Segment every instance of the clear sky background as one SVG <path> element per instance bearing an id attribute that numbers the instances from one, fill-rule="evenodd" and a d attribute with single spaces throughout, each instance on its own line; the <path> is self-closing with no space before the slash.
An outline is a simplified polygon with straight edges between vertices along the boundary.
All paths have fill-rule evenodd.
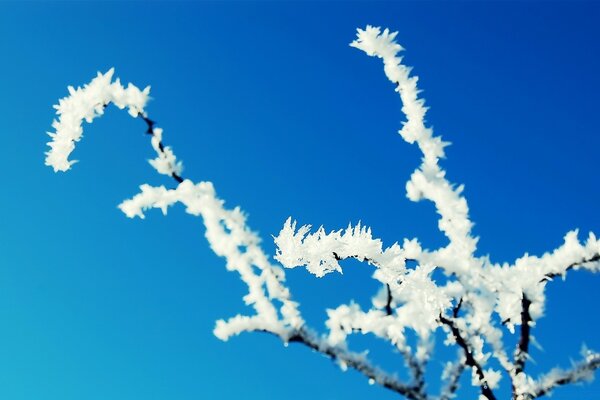
<path id="1" fill-rule="evenodd" d="M 381 62 L 349 47 L 357 27 L 373 24 L 399 30 L 398 41 L 407 49 L 404 62 L 416 68 L 436 132 L 453 143 L 444 162 L 450 181 L 465 184 L 476 234 L 480 236 L 479 254 L 490 254 L 493 261 L 510 261 L 526 252 L 538 255 L 561 244 L 563 235 L 572 228 L 600 233 L 599 138 L 600 3 L 488 3 L 317 3 L 181 3 L 1 2 L 0 7 L 0 124 L 2 191 L 0 199 L 0 398 L 14 400 L 316 399 L 398 398 L 353 372 L 342 373 L 333 363 L 297 344 L 286 348 L 274 337 L 248 333 L 224 343 L 212 336 L 214 321 L 246 310 L 241 300 L 246 288 L 207 247 L 201 222 L 176 208 L 166 217 L 152 211 L 144 221 L 127 219 L 115 206 L 138 191 L 138 184 L 173 184 L 156 174 L 144 160 L 154 156 L 141 122 L 113 108 L 89 127 L 73 156 L 81 161 L 67 174 L 56 174 L 42 164 L 55 104 L 69 84 L 80 85 L 113 66 L 123 81 L 152 87 L 153 100 L 147 110 L 156 119 L 193 180 L 211 180 L 230 206 L 240 205 L 250 215 L 249 224 L 263 236 L 265 250 L 274 253 L 272 239 L 290 214 L 301 222 L 336 229 L 361 220 L 388 244 L 406 237 L 419 237 L 426 248 L 443 244 L 432 204 L 406 201 L 404 184 L 418 163 L 419 153 L 396 134 L 402 120 L 399 98 L 383 74 Z M 600 276 L 577 272 L 550 285 L 547 314 L 533 330 L 544 350 L 534 350 L 531 371 L 543 372 L 558 364 L 566 368 L 583 343 L 600 351 Z M 343 277 L 331 275 L 319 280 L 300 269 L 287 272 L 291 288 L 311 323 L 321 329 L 325 309 L 353 299 L 365 305 L 376 288 L 369 266 L 349 263 Z M 600 383 L 556 391 L 554 399 L 600 399 Z M 376 344 L 372 357 L 386 366 L 404 369 L 399 356 Z M 440 375 L 441 360 L 433 360 L 431 376 Z M 371 341 L 354 340 L 358 350 Z"/>

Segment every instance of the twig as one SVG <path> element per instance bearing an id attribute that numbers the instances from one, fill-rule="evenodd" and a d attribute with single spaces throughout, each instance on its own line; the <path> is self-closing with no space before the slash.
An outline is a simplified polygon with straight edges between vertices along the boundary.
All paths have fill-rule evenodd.
<path id="1" fill-rule="evenodd" d="M 530 307 L 532 303 L 523 292 L 522 299 L 521 322 L 520 335 L 520 339 L 515 352 L 514 358 L 515 370 L 515 374 L 518 374 L 524 371 L 525 364 L 527 359 L 530 339 L 530 334 L 531 330 L 530 323 L 532 319 L 530 312 Z"/>
<path id="2" fill-rule="evenodd" d="M 386 314 L 389 316 L 393 313 L 391 305 L 393 300 L 390 285 L 388 284 L 386 284 L 387 294 L 387 301 L 385 307 Z"/>
<path id="3" fill-rule="evenodd" d="M 544 378 L 540 379 L 541 383 L 535 391 L 530 394 L 532 399 L 538 398 L 548 394 L 554 389 L 559 386 L 575 383 L 590 379 L 595 370 L 600 368 L 600 353 L 594 353 L 587 356 L 586 359 L 577 364 L 569 371 L 551 372 Z"/>
<path id="4" fill-rule="evenodd" d="M 598 253 L 587 259 L 582 259 L 581 261 L 575 262 L 571 264 L 565 268 L 564 273 L 574 268 L 583 264 L 593 262 L 600 261 L 600 253 Z M 562 275 L 563 274 L 555 273 L 547 273 L 540 281 L 540 282 L 544 282 L 549 281 L 558 276 Z"/>
<path id="5" fill-rule="evenodd" d="M 369 363 L 367 359 L 362 355 L 352 352 L 336 346 L 331 346 L 324 340 L 319 339 L 317 335 L 303 328 L 291 331 L 288 336 L 282 336 L 278 333 L 266 330 L 259 330 L 279 337 L 286 342 L 291 343 L 300 343 L 326 356 L 332 360 L 337 361 L 361 373 L 371 380 L 388 389 L 406 397 L 408 400 L 425 400 L 428 398 L 417 387 L 403 383 L 396 376 L 392 375 Z"/>
<path id="6" fill-rule="evenodd" d="M 480 386 L 481 394 L 489 400 L 496 400 L 496 398 L 485 379 L 485 375 L 481 367 L 474 358 L 472 352 L 468 344 L 461 334 L 461 332 L 455 324 L 453 320 L 445 318 L 441 313 L 439 317 L 441 323 L 447 325 L 451 330 L 457 344 L 463 349 L 465 356 L 465 362 L 467 366 L 474 368 L 479 380 L 482 382 Z"/>
<path id="7" fill-rule="evenodd" d="M 147 124 L 147 128 L 146 133 L 154 137 L 155 137 L 154 129 L 155 127 L 155 121 L 152 120 L 148 118 L 145 114 L 139 113 L 138 112 L 138 117 L 140 118 Z M 174 172 L 171 175 L 172 178 L 179 183 L 183 182 L 184 179 L 180 176 Z M 167 155 L 165 153 L 165 149 L 163 144 L 161 140 L 158 143 L 159 150 L 163 155 Z"/>

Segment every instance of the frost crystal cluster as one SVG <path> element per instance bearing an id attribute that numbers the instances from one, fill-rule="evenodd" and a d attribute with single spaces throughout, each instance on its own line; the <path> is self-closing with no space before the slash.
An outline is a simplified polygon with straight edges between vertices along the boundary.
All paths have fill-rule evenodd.
<path id="1" fill-rule="evenodd" d="M 417 239 L 405 239 L 388 247 L 372 235 L 371 229 L 360 224 L 328 233 L 323 227 L 311 232 L 311 225 L 301 226 L 289 218 L 276 238 L 276 264 L 262 251 L 258 236 L 247 227 L 245 214 L 238 208 L 227 209 L 210 182 L 195 183 L 181 177 L 182 166 L 170 148 L 163 145 L 163 133 L 144 111 L 150 88 L 142 90 L 131 84 L 124 88 L 118 80 L 112 81 L 113 70 L 100 74 L 83 88 L 69 88 L 70 95 L 59 102 L 46 163 L 57 171 L 67 171 L 73 163 L 68 157 L 81 137 L 83 121 L 92 122 L 111 103 L 146 122 L 157 157 L 149 162 L 160 173 L 173 177 L 178 185 L 172 189 L 142 185 L 139 193 L 118 206 L 127 216 L 144 218 L 146 209 L 159 208 L 165 215 L 169 206 L 181 202 L 189 214 L 201 217 L 206 229 L 206 237 L 213 251 L 224 258 L 228 270 L 237 272 L 249 289 L 243 300 L 255 310 L 255 315 L 238 315 L 226 320 L 217 321 L 214 334 L 223 341 L 243 332 L 265 332 L 279 337 L 285 343 L 298 342 L 329 357 L 343 368 L 354 368 L 370 380 L 412 400 L 455 398 L 461 375 L 465 372 L 472 376 L 471 383 L 480 390 L 480 399 L 496 399 L 495 391 L 502 377 L 509 381 L 514 400 L 533 399 L 548 394 L 558 386 L 593 379 L 595 370 L 600 367 L 600 353 L 584 349 L 581 360 L 567 370 L 553 369 L 543 376 L 532 376 L 526 372 L 532 330 L 544 311 L 546 286 L 556 277 L 564 277 L 570 270 L 585 269 L 596 272 L 600 269 L 600 242 L 592 233 L 581 243 L 576 230 L 565 234 L 563 245 L 541 256 L 525 255 L 511 263 L 495 264 L 475 254 L 478 238 L 472 235 L 472 224 L 462 186 L 450 183 L 440 163 L 447 144 L 425 124 L 426 106 L 419 96 L 418 77 L 410 75 L 411 68 L 402 64 L 401 46 L 395 42 L 396 33 L 369 26 L 359 30 L 351 46 L 382 60 L 386 76 L 396 87 L 406 119 L 399 133 L 407 143 L 417 145 L 422 154 L 422 162 L 406 183 L 407 197 L 413 201 L 430 200 L 439 214 L 439 228 L 449 240 L 447 246 L 432 250 L 423 248 Z M 285 280 L 284 268 L 304 267 L 318 277 L 342 271 L 343 261 L 352 258 L 374 267 L 373 278 L 381 283 L 381 290 L 373 296 L 371 309 L 365 310 L 353 303 L 327 310 L 326 333 L 320 333 L 306 324 Z M 347 338 L 355 334 L 371 334 L 392 344 L 402 356 L 411 375 L 407 382 L 373 364 L 365 355 L 350 350 Z M 436 332 L 446 334 L 445 344 L 458 349 L 457 359 L 447 364 L 442 377 L 441 393 L 431 395 L 424 378 Z M 518 336 L 516 348 L 506 348 L 506 334 Z M 431 274 L 436 269 L 446 277 L 442 284 L 432 281 Z M 415 344 L 406 340 L 409 331 L 417 336 Z"/>

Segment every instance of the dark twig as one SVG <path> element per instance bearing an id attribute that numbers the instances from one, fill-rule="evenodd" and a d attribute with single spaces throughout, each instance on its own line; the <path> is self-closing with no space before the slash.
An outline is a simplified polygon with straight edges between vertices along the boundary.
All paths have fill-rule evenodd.
<path id="1" fill-rule="evenodd" d="M 459 301 L 455 307 L 453 309 L 453 318 L 457 318 L 460 310 L 463 303 L 463 298 L 461 297 Z"/>
<path id="2" fill-rule="evenodd" d="M 587 259 L 583 259 L 580 261 L 573 263 L 566 267 L 564 272 L 570 271 L 572 269 L 583 264 L 589 263 L 592 262 L 600 261 L 600 253 L 598 253 Z M 540 282 L 544 282 L 549 281 L 553 279 L 558 276 L 560 276 L 563 274 L 555 273 L 550 273 L 543 276 L 545 277 L 540 280 Z"/>
<path id="3" fill-rule="evenodd" d="M 355 259 L 362 262 L 366 262 L 376 266 L 380 265 L 372 259 L 367 257 L 356 255 L 351 255 L 346 257 L 342 257 L 337 254 L 336 252 L 332 252 L 333 255 L 336 261 L 340 261 L 351 258 Z"/>
<path id="4" fill-rule="evenodd" d="M 453 397 L 454 393 L 458 390 L 460 378 L 465 368 L 465 363 L 459 359 L 456 364 L 448 380 L 448 382 L 441 394 L 439 400 L 449 400 Z M 452 309 L 453 318 L 457 318 L 463 303 L 463 298 L 461 297 L 458 302 L 456 306 Z M 458 357 L 462 359 L 462 356 Z"/>
<path id="5" fill-rule="evenodd" d="M 481 394 L 489 400 L 495 400 L 496 398 L 485 379 L 485 375 L 482 368 L 474 358 L 472 351 L 467 342 L 452 319 L 449 319 L 440 314 L 439 318 L 440 322 L 448 326 L 451 330 L 457 344 L 463 349 L 465 356 L 465 362 L 467 366 L 474 368 L 479 380 L 482 382 L 480 386 Z"/>
<path id="6" fill-rule="evenodd" d="M 386 284 L 387 294 L 387 300 L 386 304 L 385 309 L 387 316 L 392 315 L 392 308 L 391 306 L 393 298 L 392 297 L 391 289 L 389 284 Z"/>
<path id="7" fill-rule="evenodd" d="M 154 137 L 155 135 L 154 131 L 156 123 L 143 114 L 138 112 L 138 117 L 142 119 L 146 123 L 147 127 L 146 133 Z M 183 178 L 174 172 L 171 175 L 172 178 L 179 183 L 183 182 Z M 165 155 L 165 148 L 161 140 L 158 143 L 159 152 Z"/>
<path id="8" fill-rule="evenodd" d="M 530 323 L 532 319 L 530 312 L 530 307 L 532 303 L 523 292 L 522 296 L 521 309 L 521 315 L 520 338 L 514 353 L 514 374 L 515 376 L 524 371 L 525 365 L 528 355 L 531 328 Z M 516 399 L 518 394 L 513 381 L 512 388 L 513 399 Z"/>
<path id="9" fill-rule="evenodd" d="M 380 266 L 376 261 L 371 258 L 366 257 L 358 255 L 352 255 L 344 257 L 340 256 L 336 251 L 332 252 L 333 255 L 335 260 L 339 262 L 340 261 L 351 258 L 355 259 L 361 262 L 366 262 L 373 265 L 377 267 L 381 267 Z M 407 258 L 405 262 L 415 261 L 417 260 Z"/>
<path id="10" fill-rule="evenodd" d="M 532 303 L 523 292 L 522 297 L 521 322 L 520 335 L 520 339 L 516 349 L 514 358 L 515 370 L 515 374 L 518 374 L 524 371 L 525 364 L 528 356 L 528 351 L 530 339 L 531 326 L 530 325 L 532 318 L 530 312 L 530 307 Z"/>

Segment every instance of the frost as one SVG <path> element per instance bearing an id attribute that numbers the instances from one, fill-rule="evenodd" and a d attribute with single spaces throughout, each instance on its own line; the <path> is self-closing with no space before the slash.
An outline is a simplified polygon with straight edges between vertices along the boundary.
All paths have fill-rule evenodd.
<path id="1" fill-rule="evenodd" d="M 140 116 L 145 117 L 144 109 L 149 99 L 150 85 L 142 90 L 130 83 L 126 87 L 122 86 L 118 77 L 113 82 L 114 68 L 112 68 L 104 74 L 98 72 L 97 76 L 88 84 L 78 88 L 68 87 L 69 95 L 59 100 L 59 104 L 54 106 L 58 119 L 53 121 L 52 126 L 56 132 L 48 132 L 52 140 L 46 144 L 51 148 L 46 154 L 45 164 L 52 167 L 56 171 L 67 171 L 76 161 L 68 159 L 75 147 L 75 143 L 81 139 L 83 132 L 82 122 L 91 123 L 95 118 L 103 115 L 106 107 L 111 103 L 120 109 L 127 108 L 129 115 L 135 118 Z M 182 170 L 182 163 L 178 162 L 172 150 L 168 147 L 162 147 L 162 128 L 151 128 L 149 132 L 152 136 L 151 143 L 157 154 L 156 158 L 150 161 L 151 165 L 161 174 L 170 175 L 180 175 Z"/>
<path id="2" fill-rule="evenodd" d="M 440 164 L 448 144 L 426 124 L 427 108 L 418 88 L 418 77 L 411 75 L 411 68 L 402 64 L 400 53 L 403 49 L 395 40 L 397 33 L 369 26 L 357 30 L 357 38 L 350 45 L 382 60 L 385 74 L 394 85 L 400 98 L 405 119 L 399 133 L 405 142 L 416 145 L 422 156 L 421 163 L 406 182 L 406 195 L 412 201 L 432 201 L 439 216 L 438 226 L 449 241 L 438 249 L 426 249 L 417 238 L 401 240 L 386 247 L 370 228 L 359 223 L 329 232 L 322 226 L 313 231 L 310 225 L 300 225 L 289 217 L 274 240 L 276 245 L 275 264 L 261 249 L 259 236 L 250 229 L 240 208 L 226 208 L 211 182 L 196 182 L 180 177 L 183 169 L 170 147 L 163 145 L 163 131 L 149 119 L 144 109 L 148 100 L 149 88 L 141 90 L 130 83 L 126 88 L 112 78 L 114 70 L 100 74 L 82 88 L 69 87 L 69 94 L 55 106 L 59 117 L 54 123 L 45 163 L 57 171 L 67 171 L 74 162 L 68 159 L 83 132 L 83 121 L 90 123 L 111 103 L 146 122 L 156 157 L 149 162 L 160 174 L 171 176 L 178 183 L 175 188 L 142 184 L 138 193 L 118 206 L 130 218 L 144 218 L 147 210 L 155 208 L 167 214 L 169 207 L 177 203 L 183 204 L 187 213 L 201 218 L 206 229 L 205 236 L 212 250 L 224 259 L 226 268 L 237 273 L 249 290 L 242 301 L 254 310 L 252 315 L 236 315 L 227 320 L 218 320 L 213 333 L 224 341 L 243 332 L 265 332 L 279 337 L 285 344 L 300 343 L 334 360 L 343 371 L 352 368 L 364 375 L 370 384 L 378 384 L 412 400 L 430 400 L 425 376 L 437 333 L 445 335 L 444 345 L 457 348 L 457 360 L 446 363 L 442 377 L 445 382 L 437 399 L 448 400 L 456 397 L 461 376 L 466 371 L 471 373 L 471 384 L 480 390 L 479 399 L 493 400 L 503 376 L 512 386 L 512 398 L 529 400 L 548 394 L 561 385 L 591 380 L 600 365 L 600 353 L 582 349 L 582 359 L 567 369 L 555 368 L 538 377 L 531 376 L 524 370 L 529 357 L 529 346 L 536 344 L 531 332 L 544 313 L 546 287 L 553 279 L 566 277 L 568 272 L 580 269 L 596 272 L 600 271 L 600 240 L 592 233 L 582 242 L 576 229 L 567 233 L 561 246 L 540 256 L 526 254 L 512 262 L 492 263 L 489 257 L 476 255 L 478 238 L 474 236 L 463 185 L 453 184 Z M 363 309 L 353 301 L 327 310 L 326 331 L 321 333 L 307 325 L 285 279 L 285 269 L 303 267 L 320 279 L 333 272 L 342 273 L 346 259 L 358 260 L 371 270 L 380 287 L 372 299 L 372 308 Z M 392 344 L 409 371 L 408 383 L 373 365 L 366 354 L 351 351 L 348 337 L 358 334 L 370 335 Z M 516 348 L 508 349 L 504 334 L 518 335 Z M 417 336 L 415 342 L 406 339 L 409 332 Z M 434 272 L 443 275 L 443 279 L 432 279 Z"/>

